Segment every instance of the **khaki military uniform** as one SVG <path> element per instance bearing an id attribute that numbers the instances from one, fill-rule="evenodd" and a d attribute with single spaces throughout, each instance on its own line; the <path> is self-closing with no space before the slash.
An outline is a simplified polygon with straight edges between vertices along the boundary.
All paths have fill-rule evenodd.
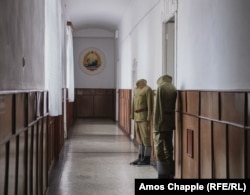
<path id="1" fill-rule="evenodd" d="M 160 178 L 167 178 L 171 177 L 174 173 L 173 150 L 173 131 L 175 128 L 175 105 L 177 96 L 177 92 L 175 87 L 172 83 L 172 79 L 169 75 L 165 75 L 161 77 L 157 80 L 158 87 L 156 93 L 155 111 L 154 116 L 154 125 L 153 136 L 157 166 L 158 174 Z"/>
<path id="2" fill-rule="evenodd" d="M 134 95 L 132 100 L 131 115 L 131 119 L 133 119 L 135 123 L 135 134 L 136 140 L 139 145 L 139 157 L 142 161 L 144 157 L 150 158 L 151 152 L 151 139 L 149 125 L 152 116 L 153 106 L 153 96 L 152 89 L 147 85 L 147 81 L 145 79 L 141 79 L 137 81 L 136 86 L 137 86 L 134 91 Z M 132 164 L 136 163 L 137 165 L 138 161 L 138 158 L 136 161 L 132 162 Z"/>

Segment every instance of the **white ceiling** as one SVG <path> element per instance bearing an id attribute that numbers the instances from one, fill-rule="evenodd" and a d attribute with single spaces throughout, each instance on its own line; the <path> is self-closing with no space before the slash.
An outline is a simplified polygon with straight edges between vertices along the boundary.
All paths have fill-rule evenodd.
<path id="1" fill-rule="evenodd" d="M 125 12 L 129 7 L 130 3 L 133 0 L 65 0 L 66 6 L 66 11 L 69 19 L 72 23 L 75 30 L 92 28 L 98 28 L 105 29 L 110 31 L 114 31 L 117 30 L 117 27 L 122 18 L 122 17 Z"/>

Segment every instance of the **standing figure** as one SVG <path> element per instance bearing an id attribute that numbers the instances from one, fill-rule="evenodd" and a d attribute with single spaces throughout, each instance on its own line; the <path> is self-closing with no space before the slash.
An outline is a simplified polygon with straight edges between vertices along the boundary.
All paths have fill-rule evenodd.
<path id="1" fill-rule="evenodd" d="M 175 170 L 173 156 L 173 131 L 175 128 L 175 109 L 177 94 L 176 87 L 172 83 L 172 77 L 168 75 L 165 75 L 160 77 L 157 81 L 158 87 L 157 87 L 155 104 L 154 123 L 153 137 L 154 143 L 155 152 L 156 160 L 156 165 L 158 174 L 158 178 L 173 178 L 175 173 L 174 172 Z"/>
<path id="2" fill-rule="evenodd" d="M 150 127 L 149 127 L 152 115 L 153 107 L 153 96 L 152 89 L 147 85 L 147 81 L 145 79 L 141 79 L 136 82 L 136 87 L 134 91 L 134 94 L 132 102 L 131 115 L 131 119 L 133 119 L 135 123 L 135 137 L 137 142 L 139 146 L 139 152 L 138 159 L 137 159 L 129 164 L 133 165 L 150 165 L 150 161 L 151 153 L 152 149 L 151 144 Z"/>

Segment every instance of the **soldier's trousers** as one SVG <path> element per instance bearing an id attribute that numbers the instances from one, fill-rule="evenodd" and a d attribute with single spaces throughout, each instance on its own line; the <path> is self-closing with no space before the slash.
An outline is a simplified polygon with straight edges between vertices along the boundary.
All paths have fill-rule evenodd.
<path id="1" fill-rule="evenodd" d="M 135 124 L 135 131 L 136 139 L 139 145 L 142 145 L 146 147 L 150 147 L 151 145 L 150 131 L 149 126 L 149 122 L 147 121 L 136 121 Z"/>
<path id="2" fill-rule="evenodd" d="M 162 162 L 168 162 L 172 163 L 173 159 L 173 130 L 168 130 L 170 131 L 158 132 L 154 132 L 153 135 L 155 152 L 155 156 L 157 161 Z"/>

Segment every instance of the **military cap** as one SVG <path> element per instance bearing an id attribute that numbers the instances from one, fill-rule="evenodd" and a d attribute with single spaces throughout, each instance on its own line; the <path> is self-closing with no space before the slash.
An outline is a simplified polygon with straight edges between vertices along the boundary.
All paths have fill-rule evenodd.
<path id="1" fill-rule="evenodd" d="M 157 83 L 158 85 L 162 83 L 163 82 L 172 82 L 172 77 L 169 75 L 164 75 L 160 77 L 159 77 L 157 81 Z"/>
<path id="2" fill-rule="evenodd" d="M 144 79 L 139 79 L 136 83 L 137 88 L 139 86 L 146 86 L 147 85 L 147 81 Z"/>

